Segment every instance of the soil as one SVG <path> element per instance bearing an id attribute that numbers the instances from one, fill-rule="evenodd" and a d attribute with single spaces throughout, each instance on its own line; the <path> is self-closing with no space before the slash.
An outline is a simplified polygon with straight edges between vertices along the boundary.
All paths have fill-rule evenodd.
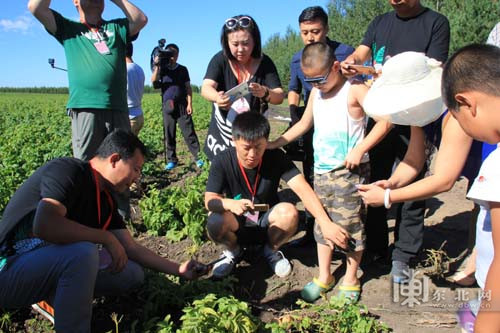
<path id="1" fill-rule="evenodd" d="M 425 332 L 456 332 L 458 328 L 455 313 L 458 307 L 467 296 L 471 298 L 477 296 L 478 287 L 461 288 L 440 278 L 429 279 L 420 274 L 415 279 L 421 283 L 428 296 L 427 301 L 421 293 L 414 294 L 418 303 L 408 305 L 408 290 L 394 290 L 390 278 L 390 262 L 365 263 L 359 272 L 362 282 L 363 290 L 360 302 L 396 332 L 408 332 L 412 331 Z M 293 266 L 292 274 L 285 278 L 279 278 L 273 275 L 265 262 L 258 256 L 256 251 L 249 251 L 233 273 L 239 281 L 235 290 L 235 296 L 252 304 L 256 314 L 265 321 L 269 321 L 293 308 L 303 286 L 317 276 L 317 260 L 315 242 L 303 247 L 284 246 L 282 250 Z M 467 248 L 469 223 L 473 206 L 471 202 L 465 199 L 466 181 L 460 179 L 450 191 L 427 200 L 427 208 L 425 222 L 424 250 L 415 263 L 422 265 L 426 257 L 426 249 L 437 249 L 446 241 L 443 249 L 449 257 L 456 257 Z M 170 244 L 165 237 L 155 237 L 147 234 L 141 224 L 141 217 L 137 202 L 140 193 L 135 191 L 132 196 L 133 227 L 136 231 L 135 235 L 139 242 L 159 254 L 175 261 L 183 261 L 189 259 L 188 249 L 193 245 L 189 239 Z M 223 248 L 210 242 L 205 242 L 194 256 L 201 262 L 207 263 L 218 258 Z M 164 180 L 166 184 L 183 182 L 185 177 L 198 172 L 191 165 L 188 154 L 179 154 L 181 159 L 180 164 L 189 165 L 180 175 L 173 171 Z M 94 332 L 110 330 L 109 312 L 100 311 L 96 309 L 94 313 Z M 284 115 L 281 109 L 271 111 L 270 117 L 274 135 L 284 130 L 287 125 L 281 120 L 276 120 L 275 116 Z M 97 307 L 107 311 L 111 309 L 118 313 L 133 313 L 133 304 L 119 304 L 120 298 L 113 302 L 112 307 Z M 344 255 L 336 254 L 332 262 L 337 281 L 342 280 Z M 281 197 L 288 201 L 296 201 L 296 197 L 284 185 L 280 192 Z M 25 319 L 31 315 L 25 312 L 21 312 L 16 315 Z M 337 294 L 338 282 L 335 289 L 328 293 L 328 297 Z M 389 223 L 391 235 L 394 228 L 394 218 Z M 450 270 L 456 270 L 463 261 L 458 261 Z M 180 141 L 177 149 L 188 151 Z M 304 232 L 297 233 L 295 238 L 299 238 Z M 418 291 L 419 285 L 412 286 Z M 128 331 L 123 326 L 121 331 Z M 105 327 L 99 325 L 106 322 Z"/>

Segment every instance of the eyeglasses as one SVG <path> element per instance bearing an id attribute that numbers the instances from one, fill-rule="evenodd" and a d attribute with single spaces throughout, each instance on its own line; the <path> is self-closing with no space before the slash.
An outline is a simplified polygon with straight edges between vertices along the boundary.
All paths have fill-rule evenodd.
<path id="1" fill-rule="evenodd" d="M 328 77 L 331 71 L 331 68 L 333 64 L 330 64 L 328 71 L 325 75 L 321 77 L 307 78 L 308 77 L 304 78 L 305 83 L 306 82 L 309 83 L 314 86 L 319 86 L 323 85 L 328 82 Z"/>
<path id="2" fill-rule="evenodd" d="M 243 16 L 239 18 L 229 18 L 225 21 L 225 25 L 228 30 L 232 30 L 237 28 L 238 26 L 242 28 L 246 28 L 250 26 L 252 22 L 251 18 L 247 16 Z"/>

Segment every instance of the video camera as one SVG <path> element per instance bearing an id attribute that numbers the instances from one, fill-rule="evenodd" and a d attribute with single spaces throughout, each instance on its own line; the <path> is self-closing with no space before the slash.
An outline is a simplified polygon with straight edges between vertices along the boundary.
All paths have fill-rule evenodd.
<path id="1" fill-rule="evenodd" d="M 166 39 L 160 39 L 158 42 L 158 46 L 156 46 L 153 50 L 151 54 L 150 62 L 151 70 L 152 72 L 154 69 L 154 63 L 156 56 L 158 56 L 160 64 L 160 69 L 165 68 L 169 63 L 171 58 L 175 56 L 175 54 L 176 50 L 172 48 L 165 48 Z"/>

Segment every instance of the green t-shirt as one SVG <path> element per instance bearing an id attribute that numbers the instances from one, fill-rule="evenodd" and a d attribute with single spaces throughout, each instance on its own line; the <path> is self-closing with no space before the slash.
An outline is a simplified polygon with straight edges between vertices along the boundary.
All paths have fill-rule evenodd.
<path id="1" fill-rule="evenodd" d="M 66 108 L 90 108 L 120 110 L 128 113 L 127 100 L 127 79 L 125 57 L 127 40 L 129 35 L 128 28 L 129 24 L 126 18 L 116 19 L 103 22 L 99 29 L 100 34 L 109 49 L 109 54 L 101 54 L 94 45 L 99 39 L 96 33 L 91 31 L 85 24 L 69 20 L 53 10 L 57 28 L 54 36 L 64 47 L 67 62 L 69 86 L 69 99 Z"/>

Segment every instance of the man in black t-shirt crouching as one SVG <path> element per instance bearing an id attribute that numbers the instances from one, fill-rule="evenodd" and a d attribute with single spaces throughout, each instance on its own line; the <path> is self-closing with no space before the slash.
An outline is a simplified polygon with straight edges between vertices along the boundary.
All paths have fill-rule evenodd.
<path id="1" fill-rule="evenodd" d="M 122 294 L 142 283 L 144 276 L 142 265 L 165 273 L 178 275 L 190 279 L 196 277 L 197 262 L 191 261 L 179 264 L 163 258 L 137 243 L 132 237 L 118 212 L 116 203 L 111 195 L 110 191 L 123 192 L 139 178 L 144 160 L 145 148 L 141 141 L 131 133 L 123 130 L 115 130 L 106 137 L 98 149 L 96 156 L 89 161 L 83 161 L 73 158 L 60 158 L 50 161 L 35 171 L 16 192 L 7 205 L 0 225 L 0 308 L 18 308 L 32 304 L 40 312 L 42 307 L 49 312 L 41 312 L 54 322 L 53 314 L 55 310 L 55 331 L 60 332 L 90 332 L 93 295 L 115 295 Z M 47 300 L 51 307 L 35 303 Z"/>
<path id="2" fill-rule="evenodd" d="M 346 249 L 349 234 L 342 228 L 332 223 L 323 208 L 317 196 L 290 159 L 280 149 L 266 150 L 270 129 L 269 123 L 265 117 L 255 112 L 246 112 L 237 116 L 232 125 L 232 135 L 235 146 L 226 150 L 215 157 L 211 166 L 205 196 L 205 205 L 209 212 L 207 227 L 209 237 L 215 242 L 224 244 L 227 249 L 223 251 L 222 260 L 214 265 L 213 275 L 220 278 L 230 274 L 243 252 L 245 246 L 263 244 L 263 255 L 276 275 L 283 278 L 291 272 L 291 264 L 278 249 L 283 244 L 295 233 L 298 221 L 298 212 L 293 204 L 279 201 L 277 194 L 280 179 L 283 179 L 302 201 L 305 207 L 316 219 L 319 225 L 328 225 L 326 238 L 332 248 L 335 244 Z M 267 203 L 270 209 L 262 211 L 260 206 Z"/>

